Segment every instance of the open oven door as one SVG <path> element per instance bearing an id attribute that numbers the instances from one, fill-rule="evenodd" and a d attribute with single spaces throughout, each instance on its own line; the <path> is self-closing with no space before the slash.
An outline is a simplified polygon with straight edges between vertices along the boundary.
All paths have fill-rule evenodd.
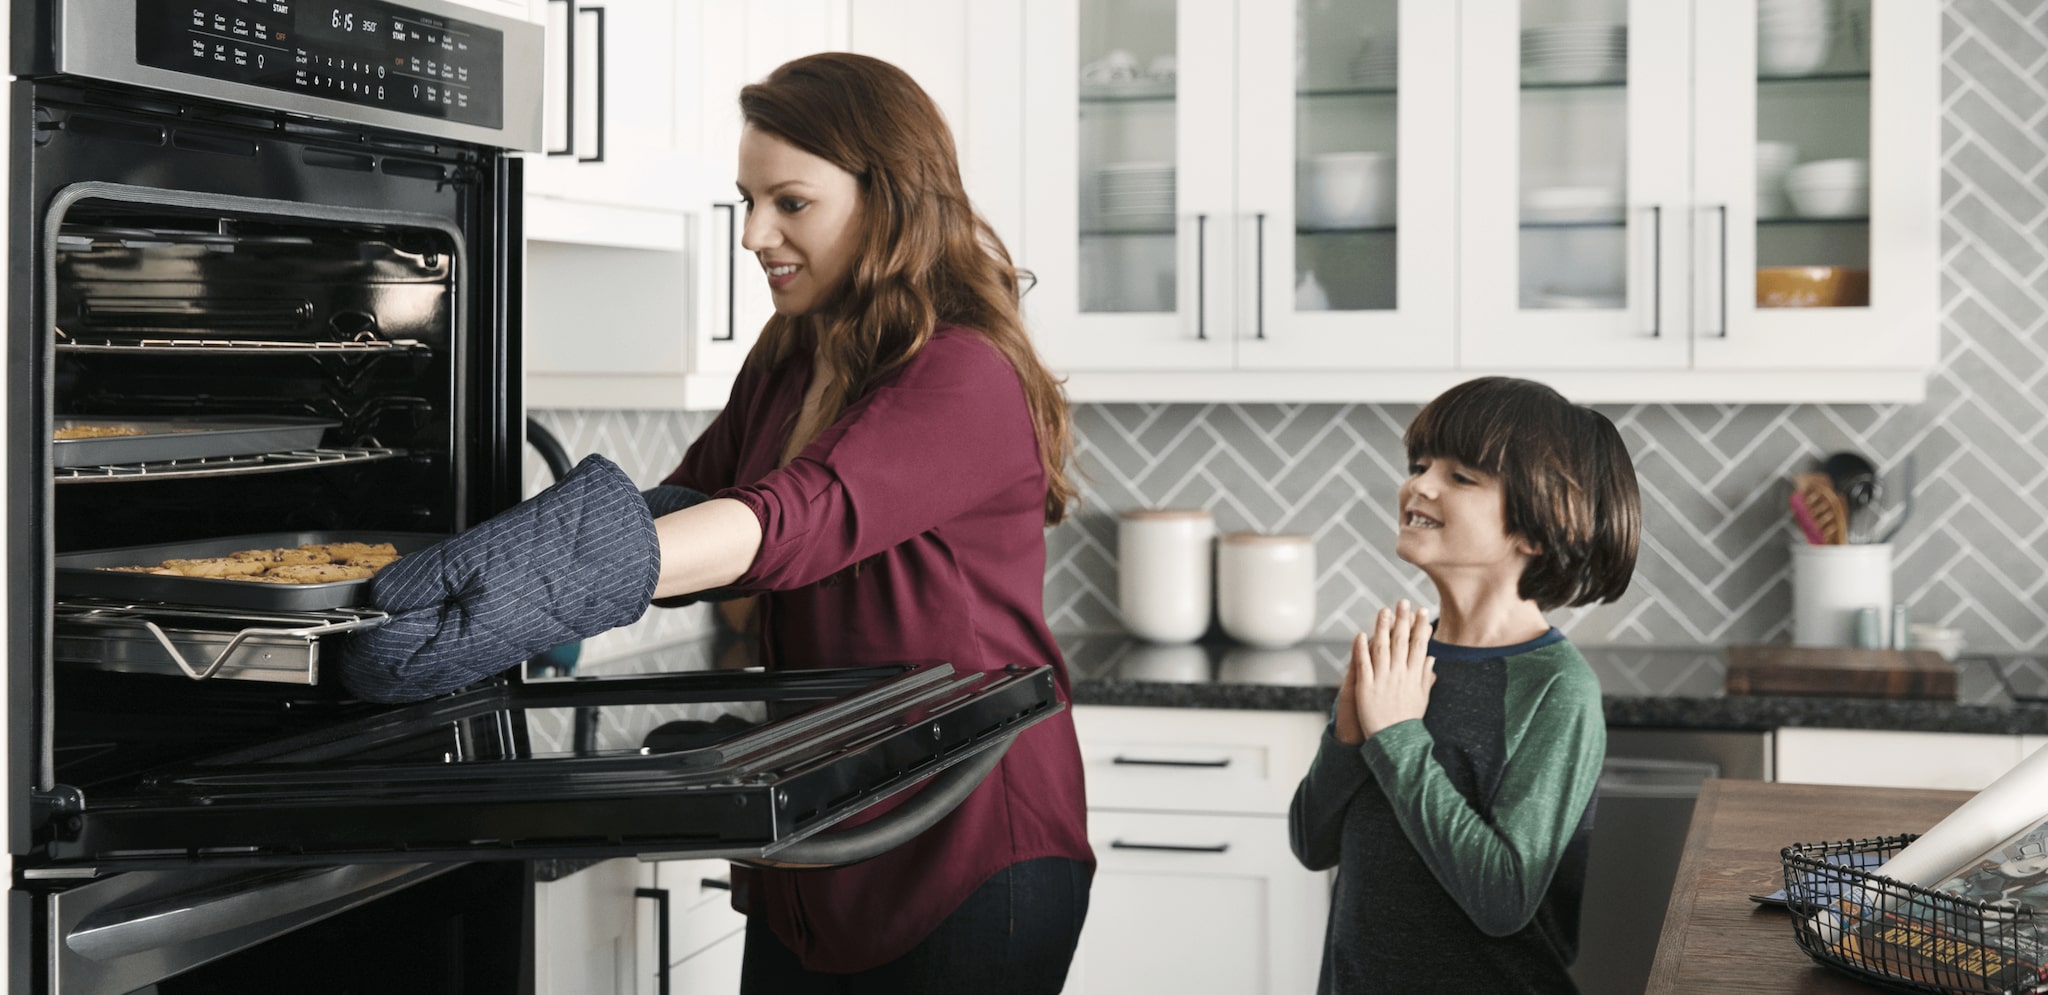
<path id="1" fill-rule="evenodd" d="M 51 793 L 48 852 L 55 864 L 109 870 L 453 861 L 547 857 L 692 856 L 791 866 L 854 862 L 907 840 L 943 816 L 980 781 L 1019 732 L 1063 709 L 1050 667 L 962 673 L 944 662 L 885 667 L 781 672 L 724 671 L 492 685 L 343 721 L 281 740 Z M 819 836 L 822 830 L 936 776 L 936 780 L 904 804 L 857 828 Z M 542 743 L 532 729 L 564 726 L 565 713 L 584 731 L 568 744 Z"/>

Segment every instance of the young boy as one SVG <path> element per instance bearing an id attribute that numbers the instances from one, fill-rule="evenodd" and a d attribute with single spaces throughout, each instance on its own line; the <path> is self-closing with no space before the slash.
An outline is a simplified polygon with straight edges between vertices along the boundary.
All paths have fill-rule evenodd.
<path id="1" fill-rule="evenodd" d="M 1616 600 L 1628 587 L 1636 556 L 1641 512 L 1632 461 L 1611 421 L 1535 382 L 1490 376 L 1455 386 L 1423 408 L 1405 433 L 1410 475 L 1398 490 L 1396 555 L 1420 568 L 1436 586 L 1440 614 L 1432 633 L 1426 610 L 1402 602 L 1377 614 L 1371 633 L 1361 633 L 1317 757 L 1296 791 L 1290 814 L 1291 845 L 1310 869 L 1338 868 L 1319 984 L 1320 993 L 1455 991 L 1569 992 L 1596 784 L 1605 750 L 1600 688 L 1582 657 L 1542 615 L 1547 609 Z"/>

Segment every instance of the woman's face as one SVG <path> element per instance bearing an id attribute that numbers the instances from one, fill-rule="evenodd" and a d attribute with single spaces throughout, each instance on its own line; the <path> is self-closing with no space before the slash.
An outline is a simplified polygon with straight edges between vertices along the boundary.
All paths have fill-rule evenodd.
<path id="1" fill-rule="evenodd" d="M 1421 568 L 1434 579 L 1457 573 L 1475 573 L 1518 581 L 1530 551 L 1525 543 L 1507 533 L 1505 525 L 1505 494 L 1499 479 L 1452 458 L 1420 456 L 1411 463 L 1408 476 L 1398 490 L 1396 555 Z"/>
<path id="2" fill-rule="evenodd" d="M 766 274 L 777 313 L 789 316 L 811 313 L 830 300 L 850 272 L 860 239 L 861 202 L 858 179 L 852 174 L 769 133 L 750 126 L 743 129 L 738 152 L 738 188 L 747 208 L 742 247 L 756 254 Z"/>

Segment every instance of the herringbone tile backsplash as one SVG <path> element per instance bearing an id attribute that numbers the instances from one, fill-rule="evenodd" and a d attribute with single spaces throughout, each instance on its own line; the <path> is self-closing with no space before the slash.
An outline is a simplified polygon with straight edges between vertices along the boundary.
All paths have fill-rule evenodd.
<path id="1" fill-rule="evenodd" d="M 1925 402 L 1917 405 L 1644 405 L 1604 407 L 1631 447 L 1643 489 L 1645 533 L 1635 584 L 1620 603 L 1553 616 L 1576 640 L 1588 644 L 1721 644 L 1784 639 L 1790 631 L 1789 547 L 1795 538 L 1783 510 L 1785 480 L 1829 452 L 1849 447 L 1874 457 L 1896 501 L 1907 455 L 1917 456 L 1916 509 L 1896 537 L 1894 589 L 1915 620 L 1956 625 L 1972 648 L 1995 650 L 2048 646 L 2048 5 L 2029 0 L 1951 0 L 1944 9 L 1942 346 Z M 1342 638 L 1396 597 L 1430 598 L 1426 579 L 1392 556 L 1393 498 L 1402 469 L 1401 432 L 1416 409 L 1410 405 L 1117 404 L 1077 406 L 1078 459 L 1087 480 L 1082 513 L 1048 533 L 1047 615 L 1055 631 L 1115 631 L 1116 511 L 1142 505 L 1212 509 L 1221 528 L 1308 532 L 1317 538 L 1320 638 Z M 656 481 L 710 417 L 699 413 L 537 412 L 573 452 L 604 451 L 645 484 Z M 658 613 L 585 649 L 594 657 L 703 631 L 702 613 Z"/>

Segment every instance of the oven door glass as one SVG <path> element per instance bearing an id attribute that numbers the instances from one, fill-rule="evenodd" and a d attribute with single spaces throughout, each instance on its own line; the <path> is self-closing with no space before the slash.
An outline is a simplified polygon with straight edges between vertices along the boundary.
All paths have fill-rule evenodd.
<path id="1" fill-rule="evenodd" d="M 188 867 L 197 862 L 253 865 L 664 854 L 763 859 L 949 767 L 975 759 L 1061 709 L 1050 667 L 964 674 L 941 662 L 889 667 L 768 673 L 718 672 L 512 684 L 458 693 L 222 754 L 84 785 L 60 803 L 48 851 L 55 862 L 124 868 Z M 542 744 L 530 729 L 574 728 L 567 744 Z"/>

